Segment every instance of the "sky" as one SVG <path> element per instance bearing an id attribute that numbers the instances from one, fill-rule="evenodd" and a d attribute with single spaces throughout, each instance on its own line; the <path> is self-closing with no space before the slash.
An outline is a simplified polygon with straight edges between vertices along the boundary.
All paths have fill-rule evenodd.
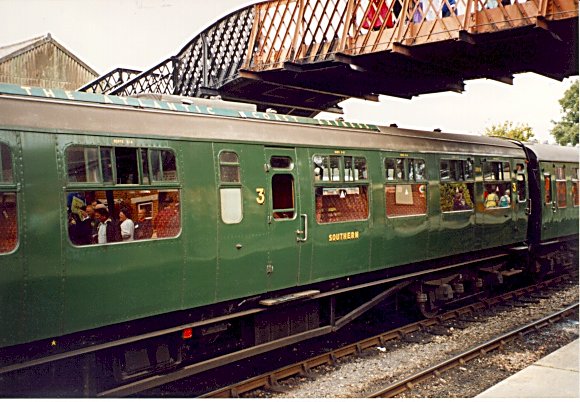
<path id="1" fill-rule="evenodd" d="M 0 0 L 0 47 L 50 33 L 56 40 L 100 74 L 104 74 L 117 67 L 145 70 L 174 55 L 200 32 L 222 17 L 253 2 L 249 0 Z M 410 100 L 381 95 L 378 102 L 351 99 L 341 103 L 346 121 L 382 124 L 396 123 L 399 127 L 430 130 L 438 128 L 445 132 L 473 134 L 483 134 L 487 127 L 507 121 L 531 126 L 536 137 L 541 142 L 554 142 L 549 132 L 562 113 L 558 102 L 575 77 L 560 82 L 532 73 L 514 75 L 514 85 L 509 85 L 486 79 L 467 81 L 463 94 L 447 92 L 417 96 Z M 337 118 L 334 114 L 322 113 L 319 118 Z"/>

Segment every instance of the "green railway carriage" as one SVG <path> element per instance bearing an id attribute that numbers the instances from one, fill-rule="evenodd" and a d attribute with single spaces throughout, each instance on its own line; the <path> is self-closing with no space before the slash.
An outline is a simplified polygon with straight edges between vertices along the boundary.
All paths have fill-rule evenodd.
<path id="1" fill-rule="evenodd" d="M 26 345 L 41 355 L 64 343 L 70 352 L 90 345 L 114 345 L 102 352 L 117 365 L 116 378 L 121 380 L 181 363 L 186 345 L 194 359 L 208 349 L 226 351 L 292 341 L 335 330 L 342 316 L 345 322 L 373 306 L 372 297 L 387 298 L 389 285 L 405 282 L 424 311 L 463 293 L 463 287 L 481 288 L 481 279 L 524 270 L 523 250 L 528 250 L 528 222 L 535 182 L 528 172 L 529 156 L 522 146 L 505 140 L 283 116 L 225 104 L 172 103 L 161 99 L 132 99 L 0 85 L 1 208 L 0 261 L 0 322 L 11 324 L 0 327 L 0 347 L 15 356 L 0 368 L 0 374 L 21 363 L 19 346 Z M 554 175 L 551 191 L 566 199 L 566 209 L 557 197 L 557 213 L 547 216 L 552 207 L 543 209 L 542 237 L 537 240 L 538 247 L 548 238 L 560 245 L 578 234 L 578 162 L 567 156 L 565 173 L 541 160 L 542 175 Z M 121 206 L 133 213 L 134 231 L 132 240 L 100 244 L 99 225 L 85 214 L 91 202 L 105 205 L 116 220 Z M 221 332 L 227 340 L 218 346 L 210 345 L 210 335 Z M 80 228 L 88 218 L 92 221 L 85 233 Z M 126 337 L 128 348 L 120 347 L 118 341 Z M 151 226 L 151 232 L 143 236 L 141 228 Z M 540 146 L 531 149 L 541 158 Z M 361 299 L 354 307 L 352 294 Z"/>

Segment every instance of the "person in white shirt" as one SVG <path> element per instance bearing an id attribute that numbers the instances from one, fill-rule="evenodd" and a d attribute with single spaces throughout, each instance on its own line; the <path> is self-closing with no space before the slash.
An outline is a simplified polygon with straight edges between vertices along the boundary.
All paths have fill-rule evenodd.
<path id="1" fill-rule="evenodd" d="M 120 223 L 121 221 L 120 227 L 121 231 L 122 241 L 134 241 L 134 223 L 131 218 L 131 211 L 127 208 L 121 208 L 119 215 Z"/>

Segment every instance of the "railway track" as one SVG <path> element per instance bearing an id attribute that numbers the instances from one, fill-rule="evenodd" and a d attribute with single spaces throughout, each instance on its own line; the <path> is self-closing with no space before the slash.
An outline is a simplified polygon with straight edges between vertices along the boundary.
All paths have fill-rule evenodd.
<path id="1" fill-rule="evenodd" d="M 294 376 L 310 376 L 312 369 L 325 365 L 336 365 L 339 359 L 349 356 L 358 355 L 371 348 L 382 347 L 389 341 L 406 338 L 424 332 L 453 320 L 460 320 L 469 321 L 470 317 L 494 307 L 499 308 L 506 304 L 516 306 L 520 303 L 530 303 L 535 298 L 541 298 L 548 297 L 541 292 L 564 282 L 568 277 L 559 277 L 519 289 L 446 312 L 434 317 L 400 327 L 365 339 L 290 365 L 269 372 L 229 386 L 201 395 L 206 398 L 229 397 L 236 397 L 248 392 L 263 388 L 277 390 L 278 382 Z M 466 357 L 458 357 L 456 365 L 466 361 Z M 499 346 L 483 345 L 490 351 Z M 482 351 L 475 352 L 470 349 L 469 353 L 476 353 L 475 357 L 481 355 Z M 535 321 L 531 326 L 547 325 Z M 549 322 L 555 317 L 548 317 L 542 322 Z M 522 333 L 523 328 L 518 328 L 516 335 Z M 425 372 L 425 378 L 432 374 Z M 418 379 L 409 379 L 412 383 Z M 442 369 L 436 369 L 439 374 Z M 402 385 L 404 390 L 407 385 Z M 501 346 L 502 341 L 498 341 Z"/>
<path id="2" fill-rule="evenodd" d="M 516 337 L 523 336 L 560 320 L 572 314 L 580 305 L 576 303 L 557 312 L 508 332 L 493 339 L 473 347 L 466 351 L 458 354 L 436 365 L 421 371 L 388 386 L 365 397 L 370 398 L 389 398 L 399 395 L 408 390 L 412 389 L 417 383 L 425 381 L 431 378 L 440 376 L 442 372 L 461 366 L 470 361 L 504 346 L 508 342 Z"/>

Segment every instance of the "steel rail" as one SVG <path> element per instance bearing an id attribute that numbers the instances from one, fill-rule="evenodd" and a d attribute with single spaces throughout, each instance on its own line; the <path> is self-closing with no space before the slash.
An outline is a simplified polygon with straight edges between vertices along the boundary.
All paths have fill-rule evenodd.
<path id="1" fill-rule="evenodd" d="M 478 345 L 447 360 L 408 377 L 390 385 L 377 392 L 365 396 L 365 398 L 388 398 L 393 397 L 413 388 L 415 384 L 419 383 L 434 377 L 438 377 L 441 373 L 459 366 L 461 366 L 473 359 L 483 356 L 496 349 L 501 348 L 509 341 L 521 335 L 525 335 L 530 332 L 544 327 L 572 314 L 573 311 L 578 309 L 579 303 L 575 303 L 559 311 L 508 332 L 482 344 Z"/>
<path id="2" fill-rule="evenodd" d="M 467 306 L 463 306 L 451 311 L 445 312 L 436 317 L 430 318 L 395 329 L 386 332 L 322 354 L 297 363 L 292 364 L 229 386 L 201 395 L 202 398 L 218 398 L 237 397 L 241 394 L 265 387 L 276 388 L 279 381 L 297 375 L 309 376 L 311 369 L 328 364 L 336 364 L 339 358 L 360 354 L 365 350 L 374 347 L 384 346 L 387 341 L 403 338 L 405 335 L 420 331 L 425 329 L 462 316 L 472 314 L 478 311 L 484 311 L 491 307 L 549 287 L 563 282 L 569 276 L 564 276 L 550 279 L 540 283 L 499 295 L 487 300 L 479 301 Z"/>

